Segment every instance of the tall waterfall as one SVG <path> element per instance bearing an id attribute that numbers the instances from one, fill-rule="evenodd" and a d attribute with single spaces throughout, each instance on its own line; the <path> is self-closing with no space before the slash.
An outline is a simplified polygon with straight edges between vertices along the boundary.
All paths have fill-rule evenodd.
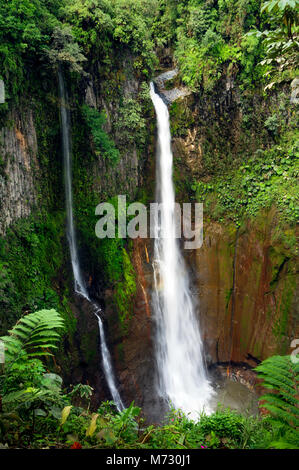
<path id="1" fill-rule="evenodd" d="M 156 355 L 159 377 L 159 394 L 171 403 L 175 408 L 180 409 L 194 419 L 201 411 L 209 412 L 209 401 L 213 390 L 207 378 L 204 362 L 201 337 L 190 290 L 190 283 L 187 270 L 175 236 L 175 196 L 172 178 L 173 164 L 173 157 L 171 149 L 171 138 L 169 122 L 169 115 L 167 107 L 161 98 L 155 91 L 154 84 L 150 83 L 150 95 L 156 111 L 158 132 L 157 171 L 157 185 L 156 189 L 158 202 L 162 204 L 161 217 L 156 219 L 155 230 L 154 261 L 154 277 L 155 287 L 153 295 L 153 304 L 156 323 Z"/>
<path id="2" fill-rule="evenodd" d="M 58 73 L 59 80 L 60 108 L 62 131 L 63 154 L 64 160 L 64 171 L 65 193 L 67 221 L 67 236 L 69 245 L 74 281 L 75 292 L 87 300 L 91 305 L 98 322 L 100 336 L 101 350 L 104 373 L 110 392 L 118 410 L 121 411 L 125 408 L 123 404 L 119 393 L 117 389 L 113 371 L 111 357 L 107 346 L 103 324 L 100 316 L 101 310 L 99 306 L 91 300 L 87 291 L 81 272 L 78 254 L 76 236 L 74 225 L 73 212 L 72 172 L 71 146 L 70 131 L 70 117 L 67 92 L 61 70 Z"/>

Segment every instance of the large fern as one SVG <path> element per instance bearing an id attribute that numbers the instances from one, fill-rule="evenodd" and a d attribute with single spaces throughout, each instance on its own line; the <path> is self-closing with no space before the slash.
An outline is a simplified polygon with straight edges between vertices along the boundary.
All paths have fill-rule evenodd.
<path id="1" fill-rule="evenodd" d="M 260 406 L 268 410 L 273 420 L 284 425 L 286 430 L 295 435 L 299 439 L 298 431 L 299 425 L 299 393 L 298 389 L 299 369 L 299 363 L 292 361 L 290 356 L 272 356 L 264 361 L 255 369 L 262 380 L 262 386 L 270 391 L 260 397 Z M 275 443 L 276 446 L 287 445 L 283 440 Z"/>
<path id="2" fill-rule="evenodd" d="M 31 313 L 21 318 L 13 328 L 8 331 L 9 335 L 0 338 L 5 343 L 5 364 L 16 360 L 26 353 L 28 357 L 51 355 L 50 349 L 57 349 L 57 343 L 59 340 L 64 329 L 64 321 L 61 315 L 56 310 L 53 309 L 49 310 L 41 310 L 37 312 Z"/>

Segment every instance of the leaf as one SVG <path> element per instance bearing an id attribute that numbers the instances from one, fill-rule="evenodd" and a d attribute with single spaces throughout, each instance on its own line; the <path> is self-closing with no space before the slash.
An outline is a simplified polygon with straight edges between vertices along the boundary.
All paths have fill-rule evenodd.
<path id="1" fill-rule="evenodd" d="M 59 375 L 52 373 L 46 373 L 42 375 L 45 380 L 45 384 L 50 383 L 48 384 L 53 385 L 56 387 L 60 389 L 62 385 L 62 379 Z"/>
<path id="2" fill-rule="evenodd" d="M 99 419 L 99 423 L 101 427 L 102 428 L 103 428 L 107 427 L 108 423 L 108 422 L 105 418 L 101 416 Z"/>
<path id="3" fill-rule="evenodd" d="M 72 406 L 73 405 L 69 405 L 69 406 L 64 407 L 61 413 L 61 418 L 60 425 L 62 426 L 66 421 L 70 413 Z"/>
<path id="4" fill-rule="evenodd" d="M 100 414 L 94 413 L 92 416 L 90 424 L 86 432 L 86 436 L 89 437 L 91 437 L 94 433 L 96 429 L 96 425 L 97 419 L 99 415 Z"/>
<path id="5" fill-rule="evenodd" d="M 60 408 L 56 406 L 53 406 L 49 408 L 49 412 L 54 418 L 58 420 L 61 419 L 61 408 Z"/>
<path id="6" fill-rule="evenodd" d="M 34 398 L 39 394 L 40 390 L 32 387 L 28 387 L 27 389 L 19 391 L 12 392 L 7 394 L 2 397 L 2 404 L 5 405 L 13 403 L 17 406 L 17 404 L 22 403 L 33 401 Z"/>
<path id="7" fill-rule="evenodd" d="M 104 439 L 108 445 L 113 445 L 117 440 L 117 438 L 114 433 L 111 429 L 104 429 L 98 433 L 99 438 Z"/>
<path id="8" fill-rule="evenodd" d="M 36 416 L 43 416 L 43 417 L 47 416 L 47 414 L 44 410 L 40 409 L 38 409 L 34 410 L 35 417 Z"/>
<path id="9" fill-rule="evenodd" d="M 287 442 L 283 440 L 278 440 L 280 441 L 275 441 L 270 444 L 270 448 L 271 447 L 275 449 L 298 449 L 298 446 L 295 445 Z"/>
<path id="10" fill-rule="evenodd" d="M 273 82 L 265 86 L 264 90 L 271 89 L 275 84 L 275 82 Z"/>
<path id="11" fill-rule="evenodd" d="M 273 391 L 260 397 L 260 406 L 266 409 L 271 413 L 272 417 L 279 422 L 284 423 L 289 429 L 293 429 L 299 426 L 298 412 L 298 378 L 295 364 L 292 363 L 290 356 L 272 356 L 264 361 L 254 369 L 258 372 L 258 376 L 263 380 L 262 386 Z"/>
<path id="12" fill-rule="evenodd" d="M 64 322 L 62 316 L 54 309 L 42 310 L 26 315 L 20 319 L 14 327 L 8 332 L 10 336 L 5 336 L 0 338 L 5 343 L 7 362 L 12 362 L 17 360 L 21 354 L 27 353 L 28 357 L 51 355 L 52 354 L 44 349 L 48 348 L 53 349 L 57 348 L 56 344 L 60 338 L 61 332 L 64 328 Z"/>

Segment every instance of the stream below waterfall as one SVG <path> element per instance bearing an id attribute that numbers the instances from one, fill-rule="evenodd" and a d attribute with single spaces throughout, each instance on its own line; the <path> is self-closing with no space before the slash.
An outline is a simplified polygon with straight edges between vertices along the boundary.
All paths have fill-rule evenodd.
<path id="1" fill-rule="evenodd" d="M 214 383 L 216 394 L 211 400 L 211 406 L 213 410 L 216 410 L 218 406 L 223 409 L 230 408 L 228 409 L 235 410 L 246 415 L 258 415 L 258 397 L 255 391 L 249 389 L 244 385 L 239 382 L 234 381 L 228 378 L 224 378 L 224 379 L 216 381 Z"/>
<path id="2" fill-rule="evenodd" d="M 258 396 L 255 390 L 250 388 L 241 382 L 228 377 L 223 376 L 214 370 L 210 372 L 210 377 L 213 387 L 214 393 L 210 400 L 209 404 L 211 412 L 215 412 L 218 408 L 222 410 L 227 409 L 234 410 L 247 416 L 253 416 L 258 415 Z M 147 405 L 144 411 L 147 424 L 163 424 L 169 412 L 169 406 L 162 397 L 156 396 L 147 402 Z"/>

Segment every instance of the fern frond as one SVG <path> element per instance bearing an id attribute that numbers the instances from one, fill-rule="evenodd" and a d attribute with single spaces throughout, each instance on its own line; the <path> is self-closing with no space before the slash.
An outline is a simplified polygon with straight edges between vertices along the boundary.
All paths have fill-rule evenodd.
<path id="1" fill-rule="evenodd" d="M 266 388 L 271 389 L 275 389 L 288 392 L 292 395 L 296 392 L 294 392 L 293 381 L 289 384 L 287 384 L 280 379 L 276 377 L 272 377 L 268 375 L 262 374 L 260 374 L 260 378 L 264 379 L 264 384 L 262 385 Z"/>
<path id="2" fill-rule="evenodd" d="M 269 366 L 265 367 L 261 367 L 258 369 L 260 373 L 271 377 L 275 377 L 278 378 L 289 385 L 292 382 L 293 376 L 292 372 L 286 368 L 282 367 L 281 365 L 271 364 L 270 370 L 269 371 Z"/>
<path id="3" fill-rule="evenodd" d="M 52 309 L 50 310 L 42 310 L 27 315 L 21 318 L 18 322 L 9 332 L 9 336 L 4 336 L 0 339 L 4 342 L 6 350 L 6 362 L 16 361 L 24 351 L 29 357 L 51 355 L 49 350 L 53 349 L 57 349 L 57 344 L 65 327 L 63 318 L 56 310 Z"/>
<path id="4" fill-rule="evenodd" d="M 293 416 L 287 411 L 284 410 L 279 407 L 272 405 L 268 403 L 264 403 L 266 404 L 263 404 L 263 409 L 264 408 L 271 412 L 271 414 L 275 416 L 275 417 L 289 426 L 299 427 L 299 420 Z"/>
<path id="5" fill-rule="evenodd" d="M 286 402 L 283 396 L 283 398 L 282 398 L 277 395 L 273 394 L 267 394 L 260 397 L 260 400 L 264 400 L 268 403 L 277 407 L 279 407 L 284 410 L 288 411 L 293 414 L 299 416 L 299 411 L 298 406 Z"/>
<path id="6" fill-rule="evenodd" d="M 298 449 L 298 446 L 283 440 L 278 440 L 280 441 L 275 441 L 271 443 L 270 442 L 270 447 L 276 449 Z"/>
<path id="7" fill-rule="evenodd" d="M 267 399 L 267 397 L 275 399 L 279 399 L 286 403 L 286 405 L 291 405 L 295 406 L 298 413 L 299 414 L 298 404 L 298 400 L 295 396 L 289 395 L 284 393 L 283 396 L 282 396 L 277 393 L 268 393 L 260 397 L 260 401 L 261 400 Z"/>
<path id="8" fill-rule="evenodd" d="M 299 426 L 298 388 L 298 365 L 292 362 L 290 356 L 272 356 L 264 361 L 255 369 L 262 380 L 262 386 L 271 391 L 260 398 L 261 406 L 270 412 L 274 419 L 286 424 L 290 430 Z"/>
<path id="9" fill-rule="evenodd" d="M 2 397 L 2 404 L 6 406 L 11 404 L 18 405 L 22 404 L 25 402 L 29 402 L 35 399 L 37 395 L 38 395 L 40 390 L 35 388 L 30 387 L 24 390 L 16 391 L 6 394 Z"/>

